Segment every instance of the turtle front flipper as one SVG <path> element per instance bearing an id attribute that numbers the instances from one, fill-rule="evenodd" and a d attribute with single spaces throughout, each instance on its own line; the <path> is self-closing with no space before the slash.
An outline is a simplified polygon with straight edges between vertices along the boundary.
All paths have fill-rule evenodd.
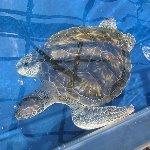
<path id="1" fill-rule="evenodd" d="M 17 105 L 16 119 L 17 118 L 19 120 L 30 118 L 42 112 L 48 107 L 56 102 L 58 102 L 57 91 L 55 86 L 53 82 L 43 81 L 41 87 L 35 91 L 36 92 L 30 94 L 22 100 L 20 104 Z"/>
<path id="2" fill-rule="evenodd" d="M 99 128 L 105 126 L 123 119 L 124 118 L 125 118 L 129 115 L 134 111 L 134 109 L 133 105 L 132 105 L 128 107 L 118 107 L 114 106 L 100 107 L 89 107 L 79 106 L 79 103 L 77 107 L 77 104 L 75 108 L 71 107 L 72 109 L 72 119 L 75 125 L 83 129 L 85 129 L 87 130 Z"/>

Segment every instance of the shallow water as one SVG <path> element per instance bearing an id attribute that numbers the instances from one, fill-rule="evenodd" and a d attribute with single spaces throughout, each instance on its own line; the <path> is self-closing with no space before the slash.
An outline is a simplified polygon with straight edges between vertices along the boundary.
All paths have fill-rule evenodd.
<path id="1" fill-rule="evenodd" d="M 91 132 L 80 129 L 75 126 L 71 120 L 70 110 L 66 105 L 56 104 L 49 108 L 44 112 L 34 118 L 22 121 L 17 121 L 14 115 L 16 105 L 24 96 L 38 88 L 40 83 L 38 79 L 24 77 L 18 74 L 15 66 L 17 61 L 26 54 L 30 52 L 34 47 L 33 42 L 37 45 L 43 45 L 48 38 L 53 34 L 61 30 L 76 26 L 84 25 L 87 26 L 98 26 L 103 19 L 107 17 L 114 17 L 117 21 L 118 28 L 125 33 L 129 32 L 135 36 L 137 42 L 134 48 L 131 52 L 131 59 L 133 66 L 130 80 L 122 94 L 112 102 L 106 105 L 126 106 L 132 104 L 135 106 L 136 111 L 142 110 L 150 105 L 150 62 L 144 55 L 142 49 L 143 46 L 150 47 L 150 16 L 149 18 L 150 10 L 150 1 L 148 0 L 100 0 L 78 0 L 74 1 L 66 0 L 27 0 L 21 1 L 9 0 L 1 0 L 0 7 L 0 71 L 1 69 L 0 78 L 0 119 L 1 117 L 0 126 L 0 150 L 28 150 L 26 149 L 35 150 L 35 149 L 42 150 L 49 150 L 59 145 L 77 138 L 83 134 Z"/>

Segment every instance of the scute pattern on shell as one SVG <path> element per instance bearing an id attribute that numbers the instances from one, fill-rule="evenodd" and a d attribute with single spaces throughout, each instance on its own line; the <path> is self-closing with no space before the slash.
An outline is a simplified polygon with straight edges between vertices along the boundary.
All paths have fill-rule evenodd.
<path id="1" fill-rule="evenodd" d="M 51 81 L 57 79 L 67 91 L 67 94 L 82 104 L 92 106 L 98 106 L 110 101 L 119 95 L 122 91 L 130 75 L 131 66 L 129 52 L 125 41 L 123 46 L 119 45 L 125 36 L 120 32 L 116 28 L 116 30 L 112 29 L 95 27 L 78 27 L 76 28 L 72 28 L 58 33 L 54 35 L 46 42 L 45 47 L 45 53 L 49 56 L 54 60 L 59 62 L 59 66 L 63 67 L 65 70 L 69 70 L 72 74 L 71 77 L 69 74 L 59 73 L 55 69 L 54 72 L 57 72 L 54 77 L 51 76 Z"/>
<path id="2" fill-rule="evenodd" d="M 52 35 L 50 39 L 45 43 L 45 47 L 47 48 L 51 48 L 52 50 L 52 46 L 58 45 L 69 44 L 73 41 L 87 42 L 100 41 L 100 42 L 105 41 L 110 41 L 108 42 L 113 43 L 117 46 L 123 50 L 130 50 L 133 46 L 135 43 L 135 39 L 130 33 L 124 34 L 117 29 L 111 28 L 102 28 L 90 26 L 86 27 L 85 26 L 82 26 L 78 27 L 73 27 L 67 30 L 65 30 L 61 31 L 56 34 Z"/>

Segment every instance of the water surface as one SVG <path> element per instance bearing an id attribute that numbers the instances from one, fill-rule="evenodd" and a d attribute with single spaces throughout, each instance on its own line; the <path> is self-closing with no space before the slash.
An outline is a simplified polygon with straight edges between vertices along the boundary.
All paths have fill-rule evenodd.
<path id="1" fill-rule="evenodd" d="M 135 46 L 131 53 L 131 59 L 133 66 L 130 80 L 122 94 L 112 102 L 106 105 L 126 106 L 133 104 L 135 107 L 136 111 L 142 110 L 150 105 L 150 63 L 143 54 L 142 49 L 143 46 L 150 46 L 150 0 L 77 0 L 73 1 L 67 0 L 27 0 L 21 1 L 9 0 L 1 0 L 0 7 L 0 105 L 0 150 L 36 150 L 34 149 L 43 150 L 49 150 L 59 145 L 77 138 L 83 134 L 90 133 L 86 131 L 78 128 L 73 123 L 71 119 L 70 109 L 66 105 L 56 104 L 49 108 L 44 112 L 34 118 L 22 121 L 17 121 L 14 115 L 16 105 L 24 96 L 38 88 L 40 84 L 38 79 L 24 77 L 18 74 L 15 66 L 18 60 L 33 49 L 33 42 L 37 45 L 43 45 L 48 38 L 55 33 L 64 29 L 67 29 L 71 27 L 84 25 L 87 26 L 98 26 L 101 21 L 107 17 L 114 17 L 117 21 L 117 25 L 120 30 L 126 33 L 128 32 L 134 35 L 137 41 Z"/>

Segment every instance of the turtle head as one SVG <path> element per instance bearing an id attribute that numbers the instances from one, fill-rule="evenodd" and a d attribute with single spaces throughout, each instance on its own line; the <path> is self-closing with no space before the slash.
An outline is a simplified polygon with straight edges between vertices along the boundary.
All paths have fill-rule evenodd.
<path id="1" fill-rule="evenodd" d="M 41 66 L 41 62 L 38 58 L 38 55 L 36 51 L 28 54 L 24 57 L 20 59 L 16 65 L 17 71 L 18 73 L 24 76 L 33 77 L 37 76 L 40 71 Z"/>
<path id="2" fill-rule="evenodd" d="M 18 104 L 16 108 L 17 110 L 15 115 L 18 120 L 21 120 L 31 118 L 45 110 L 44 104 L 43 104 L 41 99 L 38 97 L 26 97 L 28 98 L 24 98 L 22 102 L 19 104 Z"/>

